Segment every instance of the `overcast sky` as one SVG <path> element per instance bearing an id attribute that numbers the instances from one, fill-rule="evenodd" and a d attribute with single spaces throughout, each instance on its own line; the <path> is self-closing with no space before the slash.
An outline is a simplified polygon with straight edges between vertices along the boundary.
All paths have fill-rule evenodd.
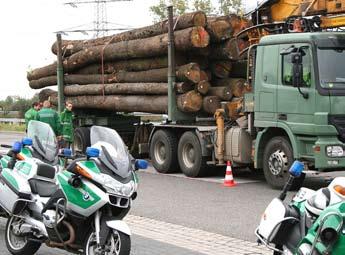
<path id="1" fill-rule="evenodd" d="M 94 19 L 94 12 L 92 6 L 88 5 L 81 5 L 76 9 L 63 3 L 77 0 L 36 0 L 14 1 L 9 1 L 3 1 L 0 10 L 0 20 L 2 37 L 0 41 L 1 57 L 1 72 L 0 99 L 4 99 L 9 95 L 18 95 L 22 97 L 29 98 L 37 91 L 30 88 L 26 79 L 26 74 L 27 70 L 43 66 L 52 63 L 56 57 L 51 53 L 50 48 L 52 44 L 56 39 L 55 31 L 66 30 L 83 24 L 87 24 L 83 28 L 90 28 Z M 134 0 L 131 2 L 120 2 L 108 4 L 107 11 L 107 17 L 109 22 L 127 25 L 134 27 L 141 27 L 152 23 L 152 17 L 149 12 L 149 8 L 160 0 Z M 256 0 L 244 0 L 247 10 L 256 6 Z M 83 36 L 80 34 L 70 34 L 67 36 L 63 35 L 63 39 L 77 39 Z"/>

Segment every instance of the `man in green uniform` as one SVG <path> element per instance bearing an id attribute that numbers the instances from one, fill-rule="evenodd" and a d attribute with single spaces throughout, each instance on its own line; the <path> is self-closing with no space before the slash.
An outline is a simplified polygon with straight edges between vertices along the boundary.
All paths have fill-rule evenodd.
<path id="1" fill-rule="evenodd" d="M 70 146 L 73 141 L 73 115 L 72 110 L 73 106 L 72 103 L 67 101 L 65 105 L 66 106 L 65 110 L 61 113 L 60 118 L 62 128 L 61 131 L 63 142 L 63 147 L 70 147 Z"/>
<path id="2" fill-rule="evenodd" d="M 33 106 L 27 111 L 26 111 L 24 116 L 25 118 L 26 129 L 27 131 L 29 121 L 34 120 L 36 119 L 38 112 L 40 108 L 40 106 L 39 102 L 35 102 L 31 105 Z"/>
<path id="3" fill-rule="evenodd" d="M 51 103 L 48 101 L 44 101 L 43 104 L 43 108 L 38 112 L 36 120 L 38 120 L 42 122 L 44 122 L 50 125 L 55 133 L 56 137 L 60 136 L 61 132 L 60 131 L 61 127 L 59 115 L 55 110 L 51 109 Z"/>

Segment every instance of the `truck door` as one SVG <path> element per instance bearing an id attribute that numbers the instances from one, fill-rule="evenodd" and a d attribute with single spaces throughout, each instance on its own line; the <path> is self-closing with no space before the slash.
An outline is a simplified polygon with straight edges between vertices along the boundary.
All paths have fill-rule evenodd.
<path id="1" fill-rule="evenodd" d="M 308 94 L 308 99 L 304 98 L 297 88 L 292 86 L 292 69 L 291 54 L 283 55 L 280 56 L 279 64 L 280 68 L 278 81 L 277 94 L 277 118 L 278 122 L 286 122 L 295 133 L 301 132 L 304 133 L 312 132 L 312 129 L 305 124 L 314 124 L 315 102 L 315 82 L 312 57 L 312 53 L 310 45 L 306 44 L 287 44 L 283 45 L 280 45 L 280 52 L 293 46 L 300 49 L 303 56 L 302 60 L 303 66 L 303 83 L 301 89 L 303 92 Z"/>
<path id="2" fill-rule="evenodd" d="M 255 81 L 255 124 L 257 126 L 276 126 L 276 113 L 277 111 L 276 98 L 278 77 L 279 45 L 265 45 L 263 46 L 259 46 L 257 52 L 257 59 Z"/>

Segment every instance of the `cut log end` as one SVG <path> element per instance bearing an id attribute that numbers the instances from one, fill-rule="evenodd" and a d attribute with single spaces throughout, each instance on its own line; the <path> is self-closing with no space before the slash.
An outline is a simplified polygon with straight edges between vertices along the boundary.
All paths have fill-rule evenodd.
<path id="1" fill-rule="evenodd" d="M 208 46 L 210 41 L 210 37 L 206 30 L 203 27 L 199 26 L 198 27 L 194 27 L 191 34 L 191 39 L 192 45 L 196 48 L 203 48 Z"/>
<path id="2" fill-rule="evenodd" d="M 202 107 L 202 97 L 199 92 L 194 91 L 190 91 L 186 93 L 178 96 L 177 99 L 177 105 L 180 111 L 185 112 L 198 112 Z"/>
<path id="3" fill-rule="evenodd" d="M 210 84 L 208 81 L 201 81 L 196 85 L 196 89 L 200 94 L 205 95 L 207 94 L 211 85 Z"/>
<path id="4" fill-rule="evenodd" d="M 213 115 L 216 111 L 217 109 L 221 108 L 221 101 L 219 97 L 215 96 L 207 96 L 203 98 L 203 110 L 208 113 Z"/>
<path id="5" fill-rule="evenodd" d="M 196 12 L 195 12 L 193 16 L 193 22 L 195 26 L 200 26 L 204 27 L 205 26 L 207 22 L 207 18 L 204 12 L 200 11 Z"/>

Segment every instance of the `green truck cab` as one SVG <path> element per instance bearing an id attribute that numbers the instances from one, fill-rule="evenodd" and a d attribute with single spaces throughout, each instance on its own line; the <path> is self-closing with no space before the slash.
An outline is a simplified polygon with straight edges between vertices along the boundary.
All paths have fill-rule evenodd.
<path id="1" fill-rule="evenodd" d="M 251 104 L 254 98 L 253 114 L 254 118 L 253 124 L 256 131 L 254 150 L 254 168 L 263 168 L 267 182 L 275 187 L 281 187 L 288 172 L 288 166 L 296 159 L 303 161 L 310 170 L 334 170 L 344 168 L 345 164 L 344 144 L 345 138 L 345 33 L 323 32 L 321 33 L 297 33 L 267 36 L 262 38 L 256 50 L 255 78 L 252 83 L 253 87 L 252 94 L 245 97 L 245 104 Z"/>

